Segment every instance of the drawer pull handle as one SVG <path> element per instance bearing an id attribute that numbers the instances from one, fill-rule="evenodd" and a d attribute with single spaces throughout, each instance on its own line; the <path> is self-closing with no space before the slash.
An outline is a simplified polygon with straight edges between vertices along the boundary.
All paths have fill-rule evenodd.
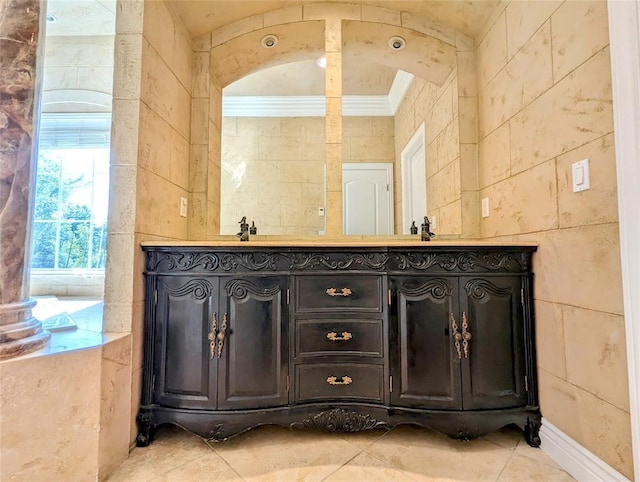
<path id="1" fill-rule="evenodd" d="M 217 319 L 215 311 L 212 317 L 211 326 L 211 330 L 208 334 L 209 345 L 210 359 L 213 359 L 215 356 L 216 338 L 217 324 Z"/>
<path id="2" fill-rule="evenodd" d="M 346 297 L 351 295 L 352 293 L 351 289 L 347 288 L 342 288 L 340 292 L 339 291 L 338 293 L 336 288 L 328 288 L 325 293 L 332 297 L 339 296 Z"/>
<path id="3" fill-rule="evenodd" d="M 353 338 L 353 336 L 350 332 L 344 331 L 343 333 L 342 331 L 342 336 L 337 336 L 337 333 L 333 332 L 331 332 L 327 333 L 327 338 L 332 341 L 345 341 Z"/>
<path id="4" fill-rule="evenodd" d="M 345 376 L 341 377 L 341 381 L 337 381 L 337 377 L 333 376 L 329 376 L 326 380 L 328 384 L 333 385 L 348 385 L 352 383 L 353 381 L 351 377 L 347 376 Z"/>

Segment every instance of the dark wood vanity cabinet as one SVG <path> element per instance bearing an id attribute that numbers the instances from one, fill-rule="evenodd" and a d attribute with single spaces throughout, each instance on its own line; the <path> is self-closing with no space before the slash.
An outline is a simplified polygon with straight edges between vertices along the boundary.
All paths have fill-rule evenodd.
<path id="1" fill-rule="evenodd" d="M 153 296 L 155 307 L 153 372 L 152 377 L 153 403 L 161 406 L 194 409 L 236 409 L 277 406 L 287 403 L 287 377 L 288 361 L 287 350 L 288 314 L 286 302 L 288 278 L 275 276 L 232 278 L 218 277 L 158 276 Z"/>
<path id="2" fill-rule="evenodd" d="M 147 254 L 144 373 L 137 445 L 148 445 L 158 424 L 174 423 L 210 439 L 223 439 L 258 425 L 276 424 L 299 428 L 321 428 L 336 431 L 354 431 L 407 423 L 429 427 L 457 438 L 472 438 L 514 422 L 522 427 L 531 446 L 539 445 L 540 414 L 537 401 L 533 321 L 531 257 L 535 246 L 455 246 L 425 243 L 390 247 L 268 247 L 253 245 L 226 247 L 143 246 Z"/>
<path id="3" fill-rule="evenodd" d="M 400 406 L 468 410 L 520 407 L 527 404 L 528 377 L 525 362 L 524 303 L 524 291 L 520 277 L 443 277 L 406 276 L 390 278 L 391 292 L 395 300 L 391 314 L 391 375 L 396 388 L 392 393 L 392 403 Z"/>

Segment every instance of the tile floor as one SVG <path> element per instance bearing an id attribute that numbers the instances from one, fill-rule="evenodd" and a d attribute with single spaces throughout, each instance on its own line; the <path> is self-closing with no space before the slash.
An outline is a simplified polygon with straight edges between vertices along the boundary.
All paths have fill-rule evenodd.
<path id="1" fill-rule="evenodd" d="M 456 441 L 429 430 L 408 426 L 401 426 L 387 432 L 379 430 L 348 434 L 296 431 L 278 427 L 260 427 L 224 442 L 207 442 L 176 427 L 161 427 L 157 432 L 155 441 L 147 448 L 134 448 L 130 456 L 108 480 L 109 482 L 132 481 L 184 482 L 199 481 L 257 481 L 261 482 L 328 481 L 362 482 L 459 481 L 570 481 L 574 480 L 540 449 L 533 449 L 527 445 L 518 429 L 507 428 L 472 441 Z"/>

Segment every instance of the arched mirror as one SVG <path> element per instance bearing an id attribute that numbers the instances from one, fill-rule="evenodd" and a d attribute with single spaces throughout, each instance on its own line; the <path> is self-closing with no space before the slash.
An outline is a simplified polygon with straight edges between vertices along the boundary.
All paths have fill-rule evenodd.
<path id="1" fill-rule="evenodd" d="M 284 235 L 315 236 L 325 234 L 325 66 L 322 61 L 324 40 L 323 22 L 304 22 L 295 25 L 263 30 L 243 40 L 248 48 L 255 52 L 261 63 L 253 67 L 248 66 L 249 73 L 225 86 L 223 90 L 223 116 L 221 138 L 221 197 L 220 232 L 224 235 L 238 234 L 240 221 L 244 216 L 258 235 Z"/>

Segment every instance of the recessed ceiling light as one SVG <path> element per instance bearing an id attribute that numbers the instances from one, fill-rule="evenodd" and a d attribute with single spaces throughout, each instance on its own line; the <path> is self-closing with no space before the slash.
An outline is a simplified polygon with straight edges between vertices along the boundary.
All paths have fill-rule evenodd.
<path id="1" fill-rule="evenodd" d="M 46 17 L 46 21 L 49 23 L 55 23 L 57 22 L 57 18 L 53 15 L 51 14 L 47 14 Z"/>
<path id="2" fill-rule="evenodd" d="M 316 60 L 317 65 L 322 68 L 326 68 L 327 62 L 326 57 L 323 57 Z"/>
<path id="3" fill-rule="evenodd" d="M 406 42 L 402 37 L 396 36 L 389 38 L 388 43 L 389 47 L 393 49 L 394 50 L 400 50 L 404 49 L 406 45 Z"/>
<path id="4" fill-rule="evenodd" d="M 265 48 L 272 48 L 276 46 L 278 42 L 278 37 L 272 34 L 271 34 L 264 36 L 261 40 L 261 45 Z"/>

